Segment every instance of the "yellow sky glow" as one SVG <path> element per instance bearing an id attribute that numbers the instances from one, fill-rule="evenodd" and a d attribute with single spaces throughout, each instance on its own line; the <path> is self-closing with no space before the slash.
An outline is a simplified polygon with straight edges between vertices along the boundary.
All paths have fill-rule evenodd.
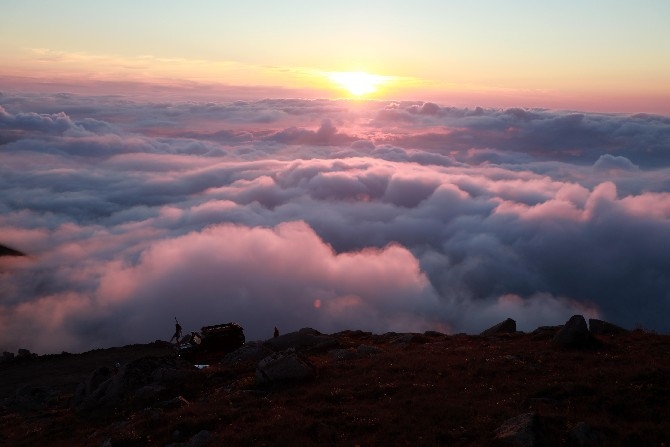
<path id="1" fill-rule="evenodd" d="M 188 85 L 192 92 L 201 84 L 204 90 L 225 89 L 234 97 L 234 87 L 243 93 L 255 88 L 259 97 L 350 98 L 432 101 L 455 106 L 513 106 L 580 109 L 595 111 L 641 111 L 670 113 L 670 62 L 666 56 L 670 48 L 670 3 L 664 0 L 648 0 L 643 7 L 634 2 L 578 2 L 570 0 L 549 5 L 522 1 L 449 2 L 440 0 L 367 2 L 343 0 L 326 5 L 311 1 L 263 2 L 262 9 L 254 2 L 166 2 L 161 0 L 98 2 L 67 0 L 61 2 L 25 1 L 8 3 L 0 15 L 0 81 L 9 89 L 7 77 L 31 79 L 45 85 L 56 79 L 70 79 L 69 84 L 103 81 L 106 86 L 131 82 Z"/>
<path id="2" fill-rule="evenodd" d="M 372 74 L 361 71 L 356 71 L 354 72 L 334 72 L 328 73 L 328 78 L 339 87 L 344 89 L 352 95 L 356 97 L 371 95 L 377 91 L 379 87 L 392 81 L 391 77 Z"/>

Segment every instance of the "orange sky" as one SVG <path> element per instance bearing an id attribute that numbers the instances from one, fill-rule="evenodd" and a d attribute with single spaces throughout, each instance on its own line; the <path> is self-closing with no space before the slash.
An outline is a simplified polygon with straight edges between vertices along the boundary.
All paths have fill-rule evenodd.
<path id="1" fill-rule="evenodd" d="M 75 86 L 102 81 L 113 90 L 130 83 L 147 83 L 180 88 L 185 92 L 199 89 L 225 97 L 236 97 L 233 87 L 239 88 L 238 96 L 358 97 L 335 80 L 332 73 L 365 72 L 385 78 L 363 97 L 377 99 L 428 100 L 454 106 L 540 107 L 618 112 L 650 112 L 670 114 L 670 30 L 670 3 L 658 0 L 633 3 L 594 1 L 538 4 L 517 0 L 506 2 L 483 1 L 465 5 L 460 2 L 424 0 L 410 4 L 401 1 L 339 2 L 336 6 L 304 1 L 251 1 L 239 6 L 204 0 L 187 4 L 175 1 L 116 2 L 105 5 L 75 0 L 54 3 L 28 0 L 4 5 L 0 23 L 0 88 L 27 88 L 26 78 L 37 79 L 41 84 L 57 82 Z"/>

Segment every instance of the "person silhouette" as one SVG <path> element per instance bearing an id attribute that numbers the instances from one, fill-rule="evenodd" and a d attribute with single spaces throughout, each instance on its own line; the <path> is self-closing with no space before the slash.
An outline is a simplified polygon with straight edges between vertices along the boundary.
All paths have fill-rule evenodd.
<path id="1" fill-rule="evenodd" d="M 275 325 L 274 330 L 274 336 L 275 338 L 279 336 L 279 331 L 277 327 Z"/>
<path id="2" fill-rule="evenodd" d="M 175 332 L 171 339 L 170 340 L 171 343 L 173 339 L 178 344 L 181 338 L 182 334 L 182 328 L 178 321 L 176 317 L 175 318 Z"/>

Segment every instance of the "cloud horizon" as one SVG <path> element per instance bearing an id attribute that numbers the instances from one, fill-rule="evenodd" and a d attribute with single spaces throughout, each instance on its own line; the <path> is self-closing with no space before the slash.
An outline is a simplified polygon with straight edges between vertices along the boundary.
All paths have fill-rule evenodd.
<path id="1" fill-rule="evenodd" d="M 234 320 L 243 325 L 248 340 L 269 338 L 275 325 L 284 333 L 307 325 L 328 333 L 340 330 L 478 332 L 506 318 L 515 318 L 521 330 L 561 323 L 574 313 L 602 318 L 628 328 L 639 326 L 667 333 L 670 327 L 664 316 L 670 308 L 670 117 L 650 114 L 604 114 L 516 108 L 491 109 L 446 107 L 434 102 L 272 99 L 233 102 L 156 100 L 117 95 L 0 93 L 0 243 L 30 255 L 24 258 L 0 257 L 0 350 L 27 348 L 39 353 L 70 352 L 169 338 L 175 315 L 187 331 Z"/>

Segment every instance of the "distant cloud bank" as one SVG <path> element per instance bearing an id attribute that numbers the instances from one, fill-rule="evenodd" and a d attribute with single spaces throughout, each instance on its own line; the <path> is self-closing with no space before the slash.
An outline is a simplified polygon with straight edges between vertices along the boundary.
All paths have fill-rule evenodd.
<path id="1" fill-rule="evenodd" d="M 521 330 L 562 322 L 574 313 L 596 316 L 630 328 L 637 325 L 665 332 L 670 330 L 670 122 L 669 116 L 588 114 L 522 109 L 460 109 L 416 102 L 272 100 L 222 103 L 210 102 L 137 101 L 126 96 L 0 94 L 0 243 L 26 253 L 27 257 L 0 257 L 0 349 L 14 351 L 21 346 L 40 353 L 71 351 L 169 338 L 174 315 L 188 331 L 215 323 L 238 321 L 250 339 L 269 338 L 275 325 L 285 332 L 309 325 L 327 333 L 341 330 L 478 332 L 506 317 L 515 318 Z"/>

